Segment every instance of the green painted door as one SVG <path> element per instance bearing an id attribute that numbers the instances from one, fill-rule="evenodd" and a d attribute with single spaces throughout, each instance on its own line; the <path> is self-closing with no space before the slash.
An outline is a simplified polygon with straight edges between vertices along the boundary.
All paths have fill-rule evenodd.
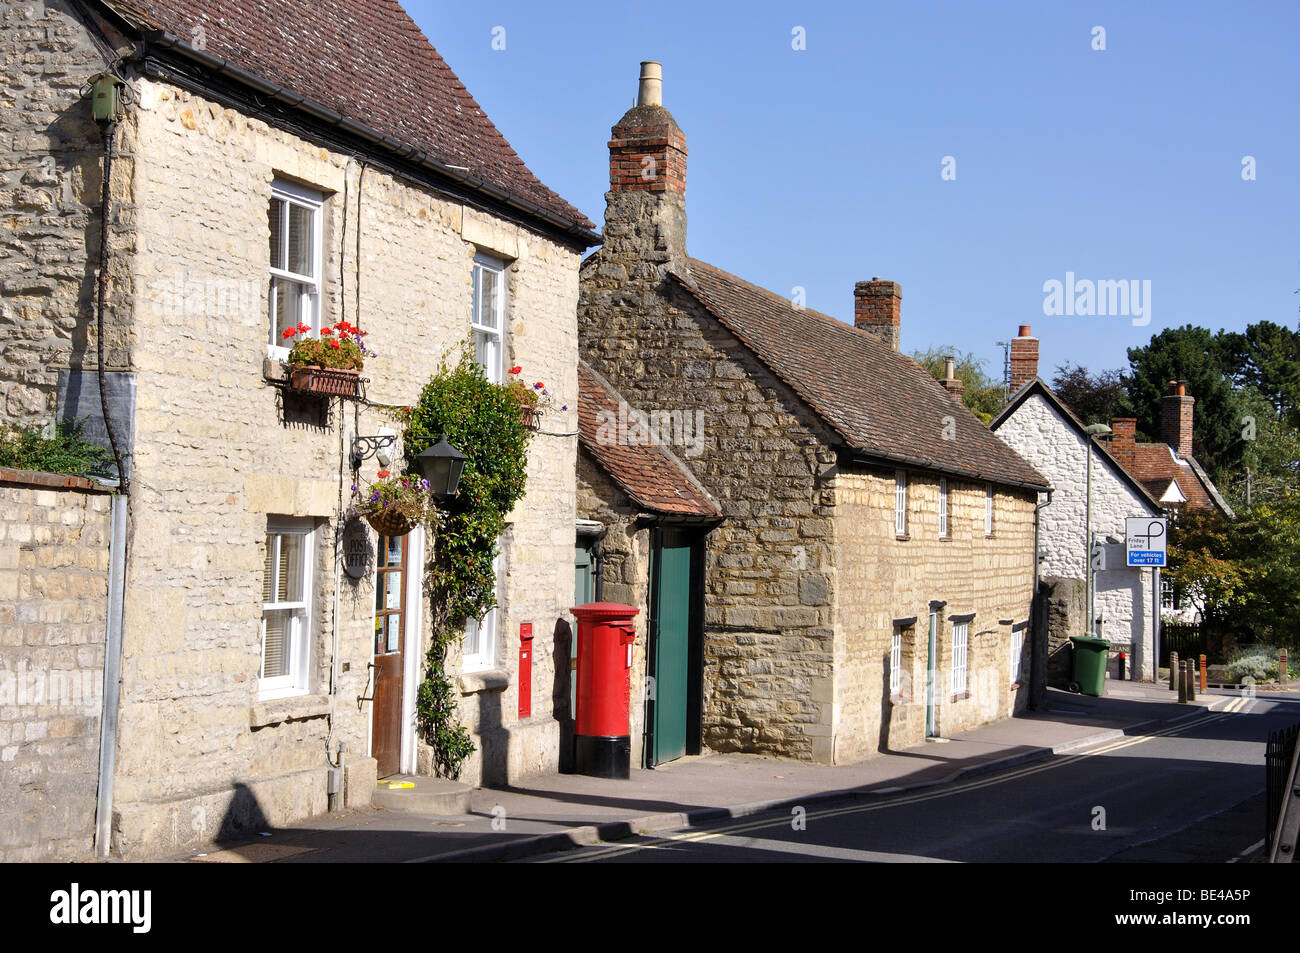
<path id="1" fill-rule="evenodd" d="M 653 765 L 678 759 L 685 754 L 687 737 L 688 684 L 690 621 L 691 545 L 678 534 L 665 531 L 659 564 L 657 620 L 658 626 L 655 655 Z"/>
<path id="2" fill-rule="evenodd" d="M 579 606 L 596 601 L 595 588 L 594 562 L 589 544 L 580 538 L 575 546 L 575 593 L 573 605 Z M 576 626 L 573 631 L 570 654 L 569 697 L 569 717 L 576 717 L 576 688 L 578 660 L 578 635 Z"/>

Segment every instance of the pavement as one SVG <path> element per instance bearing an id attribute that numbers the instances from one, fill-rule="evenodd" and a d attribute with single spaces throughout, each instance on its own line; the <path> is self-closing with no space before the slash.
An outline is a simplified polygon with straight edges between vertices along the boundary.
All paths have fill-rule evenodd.
<path id="1" fill-rule="evenodd" d="M 1043 709 L 912 748 L 885 752 L 859 763 L 832 767 L 751 755 L 713 754 L 684 758 L 653 770 L 634 769 L 629 780 L 605 780 L 576 775 L 544 775 L 521 780 L 509 788 L 474 789 L 469 814 L 446 816 L 371 808 L 327 814 L 291 827 L 269 829 L 242 843 L 225 844 L 175 859 L 193 862 L 477 862 L 510 860 L 653 832 L 673 830 L 772 810 L 889 794 L 949 783 L 977 774 L 1048 759 L 1130 735 L 1142 734 L 1232 703 L 1237 694 L 1201 694 L 1194 704 L 1180 704 L 1168 689 L 1148 684 L 1107 680 L 1106 696 L 1097 698 L 1049 689 Z"/>

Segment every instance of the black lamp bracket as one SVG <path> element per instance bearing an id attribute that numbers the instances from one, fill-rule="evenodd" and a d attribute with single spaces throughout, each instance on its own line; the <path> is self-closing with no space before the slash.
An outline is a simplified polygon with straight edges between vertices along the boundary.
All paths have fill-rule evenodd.
<path id="1" fill-rule="evenodd" d="M 397 440 L 397 434 L 383 434 L 372 436 L 358 436 L 353 438 L 351 446 L 351 465 L 353 470 L 359 470 L 363 461 L 373 456 L 382 450 L 387 449 L 395 445 Z"/>

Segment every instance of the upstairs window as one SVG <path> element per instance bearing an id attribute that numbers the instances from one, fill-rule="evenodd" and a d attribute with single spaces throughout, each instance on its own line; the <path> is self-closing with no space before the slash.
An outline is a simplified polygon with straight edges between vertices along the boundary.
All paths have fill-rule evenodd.
<path id="1" fill-rule="evenodd" d="M 946 478 L 941 478 L 939 485 L 939 509 L 938 534 L 941 539 L 949 538 L 949 495 L 948 482 Z"/>
<path id="2" fill-rule="evenodd" d="M 896 473 L 895 502 L 895 513 L 896 535 L 901 537 L 907 535 L 907 476 L 905 471 L 899 469 Z"/>
<path id="3" fill-rule="evenodd" d="M 992 484 L 987 484 L 985 495 L 985 532 L 986 536 L 992 536 L 994 532 L 994 492 Z"/>
<path id="4" fill-rule="evenodd" d="M 474 344 L 475 357 L 490 382 L 500 383 L 502 379 L 503 333 L 506 295 L 504 262 L 481 254 L 475 257 L 473 268 L 473 293 L 471 322 Z"/>
<path id="5" fill-rule="evenodd" d="M 273 184 L 269 212 L 270 249 L 269 336 L 270 356 L 284 358 L 288 354 L 283 333 L 286 329 L 306 325 L 316 332 L 320 325 L 321 277 L 321 227 L 323 198 L 321 194 L 290 183 L 278 181 Z"/>

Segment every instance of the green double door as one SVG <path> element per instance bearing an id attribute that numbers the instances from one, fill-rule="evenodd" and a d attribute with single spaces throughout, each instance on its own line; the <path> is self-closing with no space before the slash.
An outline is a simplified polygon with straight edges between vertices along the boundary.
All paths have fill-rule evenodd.
<path id="1" fill-rule="evenodd" d="M 647 753 L 648 767 L 681 758 L 688 751 L 688 731 L 692 724 L 698 725 L 698 715 L 692 719 L 692 616 L 693 545 L 689 537 L 680 531 L 664 530 L 656 567 L 655 608 L 656 630 L 653 647 L 653 672 L 652 693 L 653 729 Z"/>

